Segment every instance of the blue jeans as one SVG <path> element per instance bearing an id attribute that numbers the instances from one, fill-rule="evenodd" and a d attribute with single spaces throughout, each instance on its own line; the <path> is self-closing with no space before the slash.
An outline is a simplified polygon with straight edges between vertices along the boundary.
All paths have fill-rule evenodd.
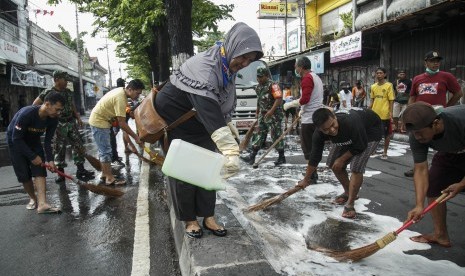
<path id="1" fill-rule="evenodd" d="M 91 127 L 91 128 L 93 136 L 98 148 L 99 156 L 100 161 L 104 163 L 111 163 L 112 159 L 112 150 L 110 140 L 110 128 L 106 129 L 107 128 L 100 128 L 92 126 Z"/>

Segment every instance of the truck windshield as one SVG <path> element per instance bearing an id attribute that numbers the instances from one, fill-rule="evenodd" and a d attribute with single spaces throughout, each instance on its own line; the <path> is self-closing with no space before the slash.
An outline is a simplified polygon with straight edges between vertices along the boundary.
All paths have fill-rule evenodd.
<path id="1" fill-rule="evenodd" d="M 266 67 L 266 65 L 263 61 L 259 60 L 253 62 L 248 66 L 238 71 L 236 75 L 236 86 L 243 87 L 252 87 L 258 84 L 256 73 L 257 69 L 257 67 Z"/>

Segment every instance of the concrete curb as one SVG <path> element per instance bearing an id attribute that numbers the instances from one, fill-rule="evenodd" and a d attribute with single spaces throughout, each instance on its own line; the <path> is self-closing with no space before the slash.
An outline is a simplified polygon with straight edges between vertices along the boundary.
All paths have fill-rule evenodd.
<path id="1" fill-rule="evenodd" d="M 241 225 L 226 205 L 221 203 L 216 205 L 215 215 L 219 222 L 224 223 L 228 231 L 227 237 L 217 237 L 204 229 L 204 236 L 200 239 L 191 239 L 185 236 L 185 224 L 176 219 L 172 203 L 169 194 L 169 189 L 167 186 L 168 203 L 170 210 L 170 217 L 172 226 L 176 249 L 179 259 L 180 270 L 183 276 L 193 275 L 197 276 L 236 275 L 262 275 L 267 276 L 280 275 L 275 271 L 259 249 L 248 235 Z M 166 184 L 170 179 L 167 178 Z"/>

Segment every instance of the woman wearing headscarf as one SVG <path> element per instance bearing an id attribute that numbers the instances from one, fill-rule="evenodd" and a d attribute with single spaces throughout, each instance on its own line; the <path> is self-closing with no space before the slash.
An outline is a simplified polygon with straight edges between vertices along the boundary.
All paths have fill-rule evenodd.
<path id="1" fill-rule="evenodd" d="M 169 132 L 169 143 L 174 139 L 181 139 L 212 151 L 218 150 L 228 158 L 224 167 L 227 177 L 234 175 L 239 169 L 239 147 L 234 137 L 238 138 L 238 131 L 231 122 L 231 117 L 236 105 L 235 82 L 235 75 L 241 69 L 248 66 L 252 62 L 260 59 L 263 55 L 260 39 L 255 31 L 244 23 L 236 23 L 226 35 L 224 43 L 218 43 L 209 49 L 190 58 L 176 70 L 172 74 L 169 81 L 157 94 L 154 105 L 158 113 L 170 124 L 194 107 L 197 112 L 196 116 L 192 117 Z M 186 222 L 186 234 L 192 238 L 200 238 L 204 233 L 197 221 L 197 217 L 203 217 L 203 227 L 218 236 L 224 236 L 228 233 L 222 226 L 218 225 L 214 217 L 216 198 L 216 192 L 204 189 L 173 178 L 169 178 L 169 190 L 177 219 Z"/>

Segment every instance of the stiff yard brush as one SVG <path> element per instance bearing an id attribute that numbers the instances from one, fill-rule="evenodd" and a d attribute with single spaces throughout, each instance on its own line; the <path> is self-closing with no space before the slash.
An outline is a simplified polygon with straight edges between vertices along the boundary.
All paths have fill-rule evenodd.
<path id="1" fill-rule="evenodd" d="M 308 248 L 322 253 L 335 259 L 339 261 L 351 261 L 355 262 L 370 256 L 374 254 L 378 251 L 386 246 L 390 243 L 394 241 L 401 232 L 412 225 L 415 222 L 412 218 L 396 231 L 388 233 L 388 234 L 369 245 L 351 250 L 347 251 L 336 251 L 324 248 L 318 247 L 310 247 Z M 432 209 L 437 205 L 443 202 L 444 198 L 449 194 L 444 193 L 430 204 L 423 210 L 421 214 L 422 216 L 428 212 Z"/>
<path id="2" fill-rule="evenodd" d="M 114 189 L 108 187 L 100 186 L 89 184 L 74 177 L 70 175 L 64 173 L 58 170 L 53 171 L 59 175 L 71 180 L 73 182 L 83 188 L 97 194 L 112 197 L 119 197 L 123 195 L 124 194 L 122 191 Z M 42 166 L 48 168 L 48 169 L 52 168 L 50 166 L 46 164 L 42 164 Z"/>

